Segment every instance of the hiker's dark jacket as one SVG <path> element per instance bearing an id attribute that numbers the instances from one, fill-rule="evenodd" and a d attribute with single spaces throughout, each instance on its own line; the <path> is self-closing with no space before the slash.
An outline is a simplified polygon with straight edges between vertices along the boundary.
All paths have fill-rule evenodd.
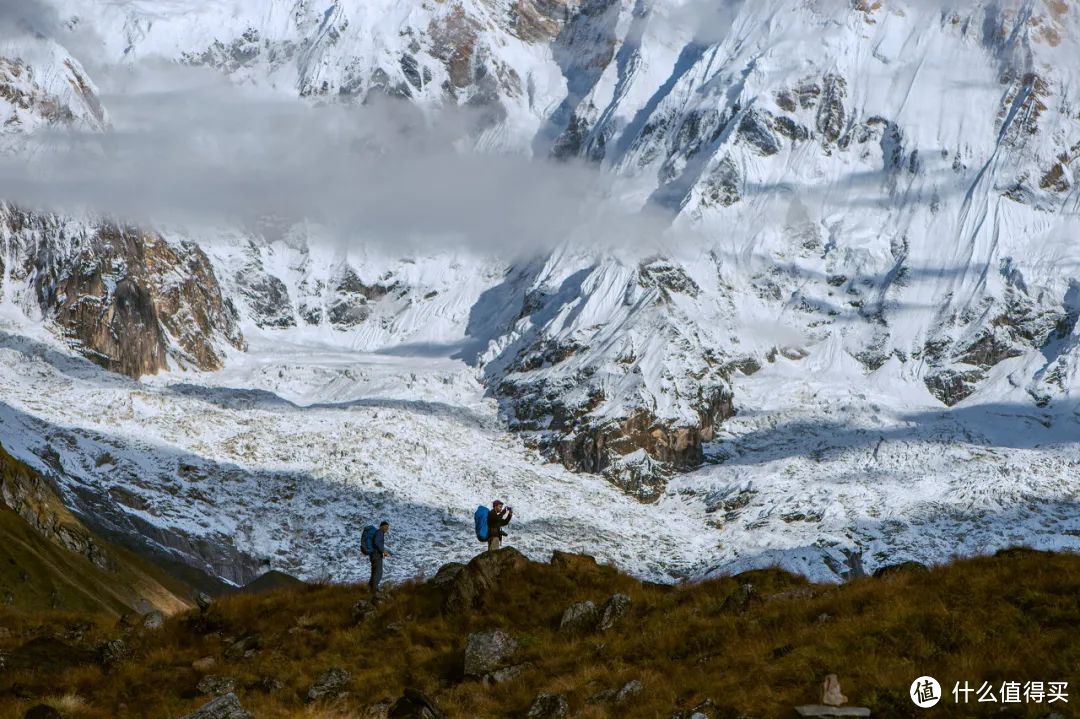
<path id="1" fill-rule="evenodd" d="M 385 548 L 385 532 L 380 529 L 373 535 L 372 544 L 374 549 L 373 556 L 377 555 L 381 559 Z"/>
<path id="2" fill-rule="evenodd" d="M 512 511 L 504 509 L 501 513 L 497 513 L 493 510 L 488 513 L 488 537 L 490 538 L 507 536 L 501 529 L 510 523 L 513 515 Z"/>

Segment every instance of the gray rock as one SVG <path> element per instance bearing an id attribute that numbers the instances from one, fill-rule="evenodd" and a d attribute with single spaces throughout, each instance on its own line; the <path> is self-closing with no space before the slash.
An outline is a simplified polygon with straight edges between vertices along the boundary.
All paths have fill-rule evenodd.
<path id="1" fill-rule="evenodd" d="M 527 714 L 527 719 L 561 719 L 567 716 L 569 709 L 568 703 L 565 696 L 548 693 L 541 693 L 536 697 Z"/>
<path id="2" fill-rule="evenodd" d="M 603 632 L 607 631 L 611 629 L 628 615 L 632 604 L 630 597 L 624 594 L 615 594 L 605 603 L 600 611 L 600 618 L 597 626 L 597 630 Z"/>
<path id="3" fill-rule="evenodd" d="M 733 593 L 726 598 L 721 607 L 721 611 L 742 613 L 747 611 L 752 604 L 759 604 L 763 601 L 757 591 L 755 585 L 748 583 L 744 583 L 737 588 Z"/>
<path id="4" fill-rule="evenodd" d="M 315 683 L 308 691 L 306 699 L 310 702 L 335 698 L 342 695 L 344 689 L 352 679 L 351 675 L 346 669 L 336 667 L 328 670 L 319 676 Z"/>
<path id="5" fill-rule="evenodd" d="M 515 639 L 505 632 L 498 629 L 469 635 L 466 645 L 464 655 L 464 672 L 466 676 L 479 678 L 491 673 L 503 667 L 511 656 L 517 651 L 518 645 Z"/>
<path id="6" fill-rule="evenodd" d="M 795 707 L 796 712 L 802 717 L 820 717 L 827 718 L 850 717 L 867 717 L 871 716 L 871 712 L 869 708 L 863 707 L 841 707 L 821 705 L 804 705 Z"/>
<path id="7" fill-rule="evenodd" d="M 848 698 L 842 694 L 839 681 L 836 674 L 828 674 L 824 681 L 822 687 L 820 704 L 837 707 L 847 704 Z"/>
<path id="8" fill-rule="evenodd" d="M 441 586 L 446 585 L 454 581 L 461 572 L 467 567 L 464 563 L 452 562 L 441 566 L 434 576 L 431 579 L 429 583 L 435 586 Z"/>
<path id="9" fill-rule="evenodd" d="M 527 558 L 514 548 L 508 547 L 494 552 L 483 552 L 468 563 L 465 569 L 458 573 L 453 580 L 447 583 L 448 591 L 444 606 L 447 613 L 456 614 L 470 611 L 481 607 L 487 597 L 507 575 L 522 569 L 529 564 Z"/>
<path id="10" fill-rule="evenodd" d="M 113 639 L 105 642 L 98 650 L 100 661 L 103 666 L 108 669 L 113 667 L 128 659 L 131 655 L 131 651 L 126 642 L 120 639 Z"/>
<path id="11" fill-rule="evenodd" d="M 195 594 L 195 601 L 198 608 L 205 613 L 213 604 L 213 598 L 204 592 L 200 591 Z"/>
<path id="12" fill-rule="evenodd" d="M 591 631 L 596 627 L 599 619 L 599 613 L 593 601 L 586 601 L 573 604 L 563 612 L 558 631 L 568 633 L 577 633 Z"/>
<path id="13" fill-rule="evenodd" d="M 233 659 L 245 658 L 249 658 L 255 655 L 262 645 L 262 641 L 260 635 L 248 635 L 232 643 L 226 652 L 226 656 Z"/>
<path id="14" fill-rule="evenodd" d="M 619 689 L 615 696 L 616 703 L 623 703 L 631 699 L 641 693 L 644 689 L 643 683 L 639 680 L 632 680 Z"/>
<path id="15" fill-rule="evenodd" d="M 502 668 L 494 671 L 484 677 L 484 683 L 487 685 L 493 685 L 505 683 L 511 681 L 533 666 L 530 662 Z"/>
<path id="16" fill-rule="evenodd" d="M 142 625 L 145 629 L 152 630 L 159 630 L 163 628 L 165 619 L 164 615 L 161 611 L 156 610 L 146 613 L 142 618 Z"/>
<path id="17" fill-rule="evenodd" d="M 196 684 L 196 689 L 202 694 L 217 696 L 224 696 L 232 693 L 235 689 L 235 680 L 231 677 L 216 675 L 206 675 Z"/>
<path id="18" fill-rule="evenodd" d="M 183 717 L 180 719 L 252 719 L 252 715 L 243 708 L 235 694 L 230 693 L 214 699 L 201 707 L 194 712 Z"/>

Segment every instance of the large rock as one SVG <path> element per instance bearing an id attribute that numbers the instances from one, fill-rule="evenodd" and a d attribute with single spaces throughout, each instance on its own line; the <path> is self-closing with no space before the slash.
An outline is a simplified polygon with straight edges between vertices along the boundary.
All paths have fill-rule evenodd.
<path id="1" fill-rule="evenodd" d="M 527 565 L 529 561 L 520 552 L 513 548 L 504 548 L 494 552 L 484 552 L 476 557 L 448 584 L 449 588 L 444 607 L 450 613 L 464 612 L 480 608 L 489 594 L 494 591 L 502 577 L 506 574 L 520 569 Z"/>
<path id="2" fill-rule="evenodd" d="M 252 715 L 243 708 L 235 694 L 229 693 L 205 704 L 194 712 L 183 717 L 180 719 L 252 719 Z"/>
<path id="3" fill-rule="evenodd" d="M 142 625 L 145 629 L 152 630 L 158 630 L 163 628 L 165 619 L 164 615 L 161 611 L 156 610 L 149 612 L 142 617 Z"/>
<path id="4" fill-rule="evenodd" d="M 629 613 L 632 602 L 629 596 L 620 593 L 612 596 L 603 606 L 600 611 L 600 616 L 597 626 L 597 630 L 603 632 L 610 630 L 625 618 Z"/>
<path id="5" fill-rule="evenodd" d="M 471 634 L 468 638 L 464 653 L 464 672 L 467 677 L 481 678 L 503 667 L 518 649 L 518 644 L 516 640 L 504 631 L 498 630 L 477 633 Z"/>
<path id="6" fill-rule="evenodd" d="M 527 714 L 527 719 L 561 719 L 567 716 L 569 709 L 568 702 L 564 696 L 550 693 L 541 693 L 536 697 Z"/>
<path id="7" fill-rule="evenodd" d="M 224 696 L 233 693 L 235 689 L 236 680 L 231 677 L 216 675 L 206 675 L 197 683 L 196 688 L 201 694 L 217 696 Z"/>
<path id="8" fill-rule="evenodd" d="M 585 554 L 577 554 L 564 552 L 559 550 L 555 550 L 552 555 L 551 562 L 552 566 L 564 570 L 582 570 L 595 569 L 598 565 L 597 560 L 593 556 Z"/>
<path id="9" fill-rule="evenodd" d="M 342 695 L 346 687 L 352 679 L 351 675 L 346 669 L 334 667 L 328 670 L 319 676 L 314 685 L 311 686 L 306 696 L 309 702 L 335 698 Z"/>
<path id="10" fill-rule="evenodd" d="M 387 715 L 389 719 L 442 719 L 446 716 L 425 694 L 413 689 L 406 689 L 401 697 L 390 707 Z"/>
<path id="11" fill-rule="evenodd" d="M 438 586 L 443 586 L 451 583 L 466 569 L 466 565 L 458 562 L 451 562 L 441 566 L 434 576 L 429 580 L 431 585 Z"/>
<path id="12" fill-rule="evenodd" d="M 599 618 L 598 610 L 592 601 L 574 603 L 563 612 L 558 631 L 566 633 L 580 633 L 593 630 L 597 625 Z"/>
<path id="13" fill-rule="evenodd" d="M 829 674 L 823 682 L 821 696 L 821 704 L 837 707 L 847 703 L 848 700 L 846 696 L 842 694 L 839 681 L 836 674 Z"/>

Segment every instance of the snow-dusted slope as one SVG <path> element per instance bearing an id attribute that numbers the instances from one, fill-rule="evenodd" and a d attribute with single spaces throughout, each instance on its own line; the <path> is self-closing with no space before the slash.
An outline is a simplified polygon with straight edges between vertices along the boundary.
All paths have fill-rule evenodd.
<path id="1" fill-rule="evenodd" d="M 460 151 L 509 152 L 586 163 L 596 170 L 621 221 L 598 238 L 555 237 L 530 257 L 475 249 L 394 251 L 391 243 L 349 241 L 308 222 L 163 230 L 163 241 L 199 246 L 255 351 L 243 356 L 226 322 L 202 332 L 226 361 L 223 374 L 163 377 L 148 388 L 82 369 L 63 392 L 45 400 L 19 390 L 74 365 L 14 335 L 35 334 L 37 315 L 10 310 L 6 393 L 15 451 L 61 470 L 81 505 L 122 526 L 131 517 L 186 559 L 217 557 L 217 570 L 241 580 L 252 567 L 220 557 L 273 555 L 273 564 L 313 576 L 321 557 L 345 557 L 350 524 L 385 508 L 403 519 L 415 566 L 427 567 L 464 535 L 462 511 L 494 490 L 523 493 L 540 524 L 523 526 L 521 541 L 532 551 L 556 542 L 548 527 L 578 527 L 582 543 L 650 574 L 681 574 L 778 560 L 820 574 L 852 552 L 870 567 L 906 556 L 929 560 L 1016 543 L 1075 547 L 1077 326 L 1075 158 L 1080 154 L 1080 117 L 1071 102 L 1080 52 L 1080 10 L 1060 2 L 684 2 L 463 0 L 438 4 L 347 0 L 235 2 L 55 0 L 70 32 L 88 31 L 104 62 L 136 68 L 161 60 L 220 71 L 243 89 L 320 106 L 361 106 L 387 95 L 420 107 L 434 125 L 452 108 L 467 110 L 474 124 Z M 633 505 L 589 477 L 539 463 L 541 456 L 607 478 L 652 506 Z M 47 101 L 35 101 L 39 111 L 20 133 L 50 125 Z M 126 405 L 131 418 L 106 431 L 99 419 Z M 642 212 L 632 241 L 621 242 L 626 212 Z M 103 453 L 147 470 L 111 471 Z M 195 522 L 183 515 L 193 496 L 201 514 Z M 34 439 L 60 426 L 63 442 Z M 421 214 L 433 199 L 420 195 L 410 210 Z M 472 462 L 494 475 L 494 483 L 476 477 Z M 58 86 L 44 84 L 39 97 L 61 96 Z"/>

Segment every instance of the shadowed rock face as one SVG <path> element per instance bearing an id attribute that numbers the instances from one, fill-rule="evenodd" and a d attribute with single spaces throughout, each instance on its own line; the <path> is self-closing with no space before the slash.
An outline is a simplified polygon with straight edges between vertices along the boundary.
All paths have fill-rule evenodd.
<path id="1" fill-rule="evenodd" d="M 222 367 L 224 346 L 245 348 L 234 309 L 223 298 L 210 262 L 200 248 L 190 243 L 170 243 L 154 233 L 107 224 L 98 226 L 70 225 L 61 218 L 0 207 L 0 225 L 9 236 L 10 294 L 19 297 L 24 309 L 54 323 L 72 347 L 106 369 L 136 378 L 165 369 L 171 360 L 181 366 L 212 370 Z"/>

